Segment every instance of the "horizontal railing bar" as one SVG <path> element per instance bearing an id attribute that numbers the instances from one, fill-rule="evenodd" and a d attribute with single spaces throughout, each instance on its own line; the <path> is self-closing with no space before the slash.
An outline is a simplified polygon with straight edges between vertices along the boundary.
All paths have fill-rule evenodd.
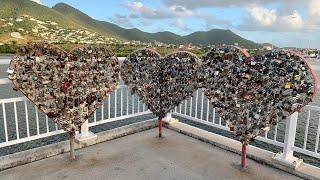
<path id="1" fill-rule="evenodd" d="M 26 101 L 29 100 L 25 97 L 15 97 L 15 98 L 1 99 L 0 100 L 0 104 L 9 103 L 11 103 L 23 101 Z"/>
<path id="2" fill-rule="evenodd" d="M 6 65 L 10 63 L 11 59 L 0 59 L 0 65 Z"/>
<path id="3" fill-rule="evenodd" d="M 300 148 L 295 146 L 293 149 L 294 149 L 294 151 L 304 154 L 309 156 L 316 157 L 314 158 L 320 159 L 320 153 L 318 153 L 305 149 Z"/>
<path id="4" fill-rule="evenodd" d="M 302 110 L 309 110 L 316 111 L 320 111 L 320 107 L 318 106 L 307 105 L 303 107 Z"/>
<path id="5" fill-rule="evenodd" d="M 201 120 L 193 117 L 187 116 L 186 115 L 175 112 L 172 114 L 175 115 L 194 121 L 197 122 L 214 127 L 218 128 L 219 129 L 225 130 L 229 132 L 232 132 L 225 126 L 214 123 L 205 121 L 206 120 Z M 275 145 L 281 147 L 283 147 L 284 143 L 272 140 L 273 139 L 270 139 L 262 137 L 257 137 L 256 139 L 263 142 Z"/>
<path id="6" fill-rule="evenodd" d="M 12 81 L 7 78 L 1 78 L 0 81 L 0 85 L 5 84 L 10 84 L 11 82 Z"/>
<path id="7" fill-rule="evenodd" d="M 65 132 L 64 130 L 56 130 L 58 131 L 53 131 L 48 133 L 38 134 L 40 135 L 35 135 L 28 137 L 26 137 L 22 138 L 9 141 L 0 143 L 0 148 L 8 146 L 22 143 L 35 140 L 47 137 L 56 135 L 61 134 Z"/>
<path id="8" fill-rule="evenodd" d="M 284 143 L 278 141 L 274 141 L 273 139 L 266 138 L 258 136 L 256 139 L 257 140 L 267 143 L 281 147 L 285 146 L 284 145 Z"/>
<path id="9" fill-rule="evenodd" d="M 150 114 L 153 112 L 149 111 L 144 111 L 146 112 L 142 112 L 128 115 L 115 117 L 113 118 L 102 120 L 95 122 L 89 123 L 88 126 L 90 127 L 102 124 L 116 121 L 125 119 L 134 117 L 144 115 Z"/>
<path id="10" fill-rule="evenodd" d="M 208 121 L 198 119 L 194 117 L 191 117 L 187 115 L 182 114 L 175 112 L 174 111 L 173 115 L 176 115 L 181 117 L 184 118 L 195 121 L 196 122 L 197 122 L 211 126 L 221 129 L 226 130 L 228 130 L 228 128 L 224 126 L 220 126 L 217 124 L 215 124 L 211 122 L 206 122 Z"/>
<path id="11" fill-rule="evenodd" d="M 8 146 L 22 143 L 26 142 L 43 138 L 60 134 L 66 132 L 62 129 L 54 131 L 53 131 L 46 133 L 29 136 L 18 139 L 12 140 L 5 142 L 1 142 L 0 144 L 0 148 Z M 128 115 L 124 116 L 121 116 L 114 118 L 104 120 L 91 123 L 89 123 L 89 127 L 90 127 L 106 123 L 124 119 L 149 114 L 151 114 L 150 110 L 145 112 L 142 112 Z"/>

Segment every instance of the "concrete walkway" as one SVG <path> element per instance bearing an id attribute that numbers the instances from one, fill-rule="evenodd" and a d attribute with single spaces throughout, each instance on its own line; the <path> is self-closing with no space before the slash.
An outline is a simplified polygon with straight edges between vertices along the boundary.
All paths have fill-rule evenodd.
<path id="1" fill-rule="evenodd" d="M 68 159 L 68 153 L 49 158 L 7 170 L 0 172 L 0 179 L 10 180 L 19 179 L 30 179 L 34 180 L 39 179 L 47 180 L 60 179 L 71 179 L 75 180 L 86 179 L 92 180 L 97 179 L 105 179 L 116 180 L 121 179 L 125 180 L 164 179 L 188 179 L 192 180 L 209 179 L 215 179 L 219 180 L 224 179 L 282 179 L 280 180 L 288 179 L 293 180 L 299 178 L 277 169 L 248 160 L 249 168 L 245 170 L 241 170 L 237 167 L 240 161 L 240 156 L 222 149 L 215 147 L 200 141 L 164 128 L 164 138 L 160 139 L 156 138 L 157 130 L 153 129 L 95 145 L 75 151 L 78 156 L 78 161 L 70 162 Z"/>

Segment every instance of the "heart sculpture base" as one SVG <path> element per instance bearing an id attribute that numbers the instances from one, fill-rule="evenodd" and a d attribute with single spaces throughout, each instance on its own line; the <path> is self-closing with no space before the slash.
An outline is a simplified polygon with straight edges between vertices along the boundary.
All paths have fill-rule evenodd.
<path id="1" fill-rule="evenodd" d="M 179 120 L 174 118 L 173 119 L 171 113 L 168 113 L 164 119 L 163 120 L 165 123 L 169 125 L 179 122 Z"/>
<path id="2" fill-rule="evenodd" d="M 300 167 L 303 163 L 303 159 L 300 159 L 295 157 L 289 158 L 285 158 L 283 154 L 284 153 L 277 153 L 273 158 L 273 160 L 284 166 L 288 167 L 292 169 L 296 169 Z"/>
<path id="3" fill-rule="evenodd" d="M 87 144 L 87 143 L 95 141 L 97 139 L 97 135 L 90 131 L 88 132 L 84 135 L 79 133 L 75 135 L 75 142 L 78 143 L 83 144 Z"/>

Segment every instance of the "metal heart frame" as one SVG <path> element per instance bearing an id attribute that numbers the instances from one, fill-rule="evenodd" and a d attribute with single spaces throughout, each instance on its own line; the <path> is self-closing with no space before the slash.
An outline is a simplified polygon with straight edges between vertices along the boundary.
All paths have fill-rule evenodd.
<path id="1" fill-rule="evenodd" d="M 317 92 L 317 79 L 309 63 L 301 56 L 296 53 L 288 51 L 281 51 L 259 56 L 251 57 L 242 49 L 235 46 L 226 46 L 214 48 L 205 55 L 203 59 L 203 65 L 201 79 L 201 86 L 205 88 L 204 92 L 213 106 L 217 108 L 220 115 L 227 123 L 230 128 L 244 145 L 243 152 L 247 144 L 267 129 L 284 119 L 294 112 L 299 110 L 305 105 L 310 102 Z"/>
<path id="2" fill-rule="evenodd" d="M 9 66 L 10 71 L 9 78 L 13 81 L 14 87 L 21 92 L 42 111 L 55 121 L 59 126 L 69 132 L 73 132 L 77 130 L 80 125 L 87 120 L 87 119 L 96 109 L 100 107 L 103 100 L 107 97 L 109 93 L 116 89 L 119 79 L 119 63 L 116 56 L 106 48 L 101 46 L 78 46 L 74 48 L 68 53 L 56 46 L 44 42 L 29 44 L 18 49 Z"/>
<path id="3" fill-rule="evenodd" d="M 185 99 L 193 94 L 197 87 L 197 83 L 196 81 L 199 64 L 199 60 L 196 56 L 189 52 L 181 51 L 172 53 L 163 57 L 155 51 L 150 49 L 141 49 L 129 55 L 122 64 L 121 72 L 121 76 L 132 92 L 137 94 L 140 98 L 147 106 L 149 110 L 159 117 L 159 129 L 162 125 L 162 118 L 176 106 L 180 104 Z M 161 136 L 161 130 L 159 130 L 159 136 Z"/>

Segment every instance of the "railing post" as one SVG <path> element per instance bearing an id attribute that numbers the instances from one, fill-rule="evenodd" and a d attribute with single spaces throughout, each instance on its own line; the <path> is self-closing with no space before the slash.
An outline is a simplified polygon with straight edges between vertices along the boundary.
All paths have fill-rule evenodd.
<path id="1" fill-rule="evenodd" d="M 294 112 L 286 121 L 286 124 L 285 135 L 283 151 L 282 153 L 277 153 L 274 158 L 277 161 L 283 165 L 291 167 L 295 169 L 299 167 L 302 164 L 303 160 L 295 157 L 293 156 L 295 139 L 296 131 L 298 116 L 298 112 Z"/>
<path id="2" fill-rule="evenodd" d="M 172 116 L 172 115 L 171 111 L 169 114 L 168 112 L 164 120 L 168 121 L 171 120 Z"/>
<path id="3" fill-rule="evenodd" d="M 81 133 L 77 133 L 75 137 L 76 142 L 80 143 L 85 142 L 91 141 L 96 139 L 97 137 L 97 135 L 96 135 L 90 131 L 89 132 L 89 128 L 88 119 L 81 125 Z"/>
<path id="4" fill-rule="evenodd" d="M 164 123 L 171 124 L 177 122 L 178 122 L 178 120 L 174 118 L 172 118 L 172 114 L 170 111 L 169 114 L 168 112 L 163 120 L 166 122 Z"/>

